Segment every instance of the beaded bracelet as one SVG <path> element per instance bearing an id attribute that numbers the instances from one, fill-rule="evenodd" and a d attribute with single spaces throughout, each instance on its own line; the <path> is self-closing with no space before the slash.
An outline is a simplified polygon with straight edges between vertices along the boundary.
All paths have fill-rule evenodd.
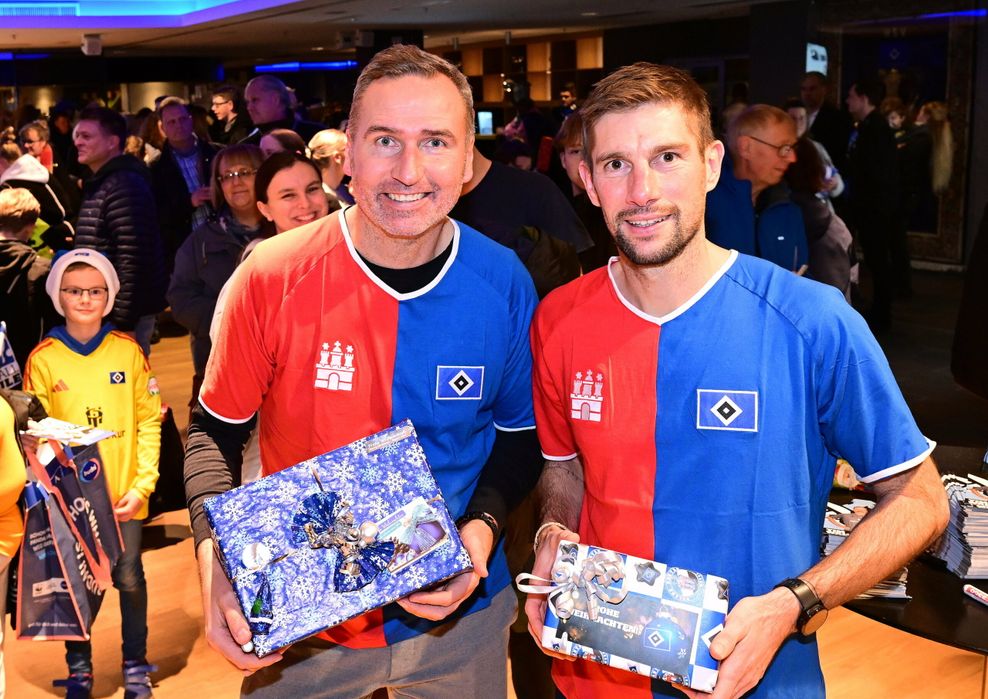
<path id="1" fill-rule="evenodd" d="M 565 530 L 567 527 L 561 523 L 554 521 L 550 521 L 542 524 L 536 531 L 533 544 L 533 550 L 536 556 L 538 555 L 538 549 L 541 542 L 540 539 L 543 532 L 550 526 L 557 526 Z"/>

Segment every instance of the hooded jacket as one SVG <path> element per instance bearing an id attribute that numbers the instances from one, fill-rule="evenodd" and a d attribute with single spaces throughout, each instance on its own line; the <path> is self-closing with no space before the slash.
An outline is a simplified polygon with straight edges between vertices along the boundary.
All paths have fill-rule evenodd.
<path id="1" fill-rule="evenodd" d="M 9 340 L 19 365 L 23 371 L 28 356 L 48 330 L 62 322 L 61 318 L 57 315 L 45 290 L 45 284 L 50 266 L 49 260 L 40 256 L 27 244 L 18 240 L 0 239 L 0 320 L 6 322 Z"/>
<path id="2" fill-rule="evenodd" d="M 0 176 L 0 185 L 4 188 L 23 188 L 29 191 L 38 202 L 41 208 L 40 217 L 49 227 L 41 236 L 43 242 L 54 251 L 71 248 L 74 231 L 71 225 L 66 219 L 66 211 L 59 197 L 51 186 L 49 172 L 38 160 L 29 154 L 25 154 L 12 163 Z"/>
<path id="3" fill-rule="evenodd" d="M 165 308 L 165 294 L 167 283 L 163 243 L 160 234 L 148 169 L 133 156 L 125 154 L 115 157 L 102 166 L 86 183 L 76 228 L 76 247 L 93 248 L 104 254 L 114 266 L 120 281 L 120 289 L 110 319 L 121 330 L 132 330 L 141 317 L 159 312 Z"/>

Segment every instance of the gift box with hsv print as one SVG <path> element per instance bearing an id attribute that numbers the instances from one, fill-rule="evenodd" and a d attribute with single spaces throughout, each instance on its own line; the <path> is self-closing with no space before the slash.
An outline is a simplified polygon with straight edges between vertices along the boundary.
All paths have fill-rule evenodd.
<path id="1" fill-rule="evenodd" d="M 233 585 L 252 632 L 254 651 L 259 657 L 470 569 L 471 564 L 409 420 L 383 431 L 207 500 L 204 505 L 222 565 Z"/>
<path id="2" fill-rule="evenodd" d="M 709 645 L 722 628 L 728 610 L 729 586 L 725 579 L 591 546 L 563 541 L 559 545 L 549 581 L 526 575 L 519 576 L 519 588 L 526 592 L 547 592 L 547 610 L 541 641 L 543 646 L 554 651 L 704 691 L 712 691 L 717 681 L 718 663 L 709 654 Z M 523 584 L 526 579 L 546 584 Z"/>

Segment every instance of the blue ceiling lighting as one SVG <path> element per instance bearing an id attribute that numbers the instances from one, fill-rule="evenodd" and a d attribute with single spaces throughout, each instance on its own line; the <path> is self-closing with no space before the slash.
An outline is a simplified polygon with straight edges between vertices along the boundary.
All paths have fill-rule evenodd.
<path id="1" fill-rule="evenodd" d="M 29 60 L 38 60 L 47 58 L 51 55 L 47 53 L 24 53 L 0 52 L 0 61 Z"/>
<path id="2" fill-rule="evenodd" d="M 978 9 L 974 10 L 954 11 L 948 12 L 934 13 L 919 15 L 919 19 L 938 19 L 958 17 L 984 17 L 988 16 L 988 10 L 984 9 Z"/>
<path id="3" fill-rule="evenodd" d="M 69 28 L 94 29 L 168 27 L 182 27 L 241 15 L 287 4 L 287 0 L 56 0 L 0 0 L 0 23 L 6 28 Z"/>
<path id="4" fill-rule="evenodd" d="M 891 25 L 909 23 L 921 23 L 933 20 L 970 19 L 988 17 L 988 10 L 984 9 L 977 9 L 973 10 L 953 11 L 922 14 L 908 16 L 892 17 L 862 20 L 851 23 L 855 26 L 878 25 Z"/>
<path id="5" fill-rule="evenodd" d="M 255 72 L 260 73 L 282 73 L 306 71 L 342 71 L 356 69 L 359 62 L 351 60 L 341 60 L 339 61 L 313 62 L 286 62 L 273 64 L 257 65 L 254 68 Z"/>

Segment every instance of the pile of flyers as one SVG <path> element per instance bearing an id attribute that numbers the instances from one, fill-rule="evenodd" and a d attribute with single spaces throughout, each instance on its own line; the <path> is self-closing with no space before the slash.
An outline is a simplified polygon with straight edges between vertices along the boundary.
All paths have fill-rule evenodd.
<path id="1" fill-rule="evenodd" d="M 988 578 L 988 481 L 973 474 L 966 476 L 947 474 L 942 476 L 942 481 L 947 492 L 950 506 L 950 519 L 947 529 L 933 550 L 935 556 L 945 561 L 948 569 L 955 574 L 964 579 Z"/>
<path id="2" fill-rule="evenodd" d="M 26 433 L 37 438 L 74 446 L 89 446 L 103 439 L 116 436 L 116 433 L 87 426 L 79 425 L 49 417 L 36 422 L 30 422 Z"/>
<path id="3" fill-rule="evenodd" d="M 871 510 L 876 505 L 873 501 L 862 499 L 855 499 L 846 505 L 838 505 L 828 502 L 825 516 L 821 552 L 824 557 L 829 556 L 849 535 L 853 529 Z M 909 599 L 906 589 L 907 577 L 907 568 L 903 567 L 858 596 L 858 599 L 876 598 Z"/>

